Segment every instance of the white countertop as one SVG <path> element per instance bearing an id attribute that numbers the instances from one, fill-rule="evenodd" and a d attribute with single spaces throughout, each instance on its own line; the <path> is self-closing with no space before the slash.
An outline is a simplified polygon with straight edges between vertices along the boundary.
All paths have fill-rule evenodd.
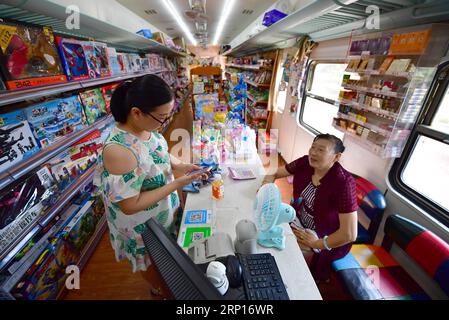
<path id="1" fill-rule="evenodd" d="M 264 170 L 259 157 L 256 153 L 248 164 L 230 165 L 234 167 L 242 166 L 251 168 L 257 176 L 257 179 L 237 181 L 229 177 L 228 172 L 227 165 L 223 165 L 224 176 L 224 198 L 219 201 L 212 199 L 212 194 L 211 185 L 203 187 L 198 194 L 188 194 L 185 207 L 185 210 L 211 210 L 215 218 L 213 230 L 228 233 L 234 242 L 236 237 L 235 226 L 237 222 L 243 219 L 248 219 L 254 221 L 254 215 L 253 206 L 257 191 L 261 184 L 264 174 Z M 289 296 L 291 300 L 321 300 L 322 298 L 303 256 L 289 225 L 285 223 L 283 226 L 286 236 L 286 247 L 283 251 L 273 248 L 266 248 L 258 245 L 258 252 L 261 253 L 269 252 L 274 256 Z M 186 218 L 184 213 L 182 221 Z M 178 239 L 178 243 L 183 240 Z"/>

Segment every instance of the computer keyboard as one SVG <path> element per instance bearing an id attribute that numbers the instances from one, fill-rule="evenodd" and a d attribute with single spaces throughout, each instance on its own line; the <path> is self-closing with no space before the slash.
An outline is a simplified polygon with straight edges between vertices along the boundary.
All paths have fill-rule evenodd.
<path id="1" fill-rule="evenodd" d="M 239 260 L 242 268 L 242 273 L 245 293 L 248 300 L 289 300 L 289 298 L 274 257 L 268 253 L 261 254 L 250 254 L 246 255 L 240 254 L 236 254 Z"/>

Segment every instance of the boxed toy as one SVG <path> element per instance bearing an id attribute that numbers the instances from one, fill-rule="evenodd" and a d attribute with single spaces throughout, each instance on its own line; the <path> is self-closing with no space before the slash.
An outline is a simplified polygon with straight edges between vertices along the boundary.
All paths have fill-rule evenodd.
<path id="1" fill-rule="evenodd" d="M 92 125 L 96 120 L 106 115 L 106 108 L 104 99 L 99 88 L 85 91 L 79 94 L 84 107 L 84 111 L 86 116 L 87 122 Z"/>
<path id="2" fill-rule="evenodd" d="M 117 82 L 116 84 L 108 85 L 101 88 L 102 93 L 105 103 L 105 105 L 107 113 L 111 113 L 110 108 L 110 103 L 112 96 L 113 92 L 118 85 Z"/>
<path id="3" fill-rule="evenodd" d="M 62 237 L 64 241 L 68 243 L 72 251 L 80 255 L 87 243 L 94 233 L 101 218 L 104 213 L 104 209 L 99 198 L 93 198 L 85 203 L 79 211 L 62 231 Z"/>
<path id="4" fill-rule="evenodd" d="M 117 53 L 117 58 L 120 69 L 120 73 L 123 74 L 128 74 L 130 71 L 128 67 L 128 59 L 127 54 L 123 53 Z"/>
<path id="5" fill-rule="evenodd" d="M 23 111 L 20 110 L 1 115 L 0 116 L 0 173 L 23 160 L 28 158 L 39 150 L 39 147 L 34 137 L 31 129 Z"/>
<path id="6" fill-rule="evenodd" d="M 122 71 L 121 72 L 121 67 L 118 60 L 118 55 L 115 48 L 108 47 L 107 49 L 109 58 L 110 67 L 112 76 L 117 76 L 121 75 Z"/>
<path id="7" fill-rule="evenodd" d="M 6 22 L 0 19 L 0 66 L 5 77 L 8 89 L 13 90 L 64 82 L 68 80 L 63 71 L 57 51 L 55 47 L 52 29 L 48 27 L 37 27 L 29 25 L 22 25 Z"/>
<path id="8" fill-rule="evenodd" d="M 50 170 L 52 176 L 55 180 L 60 190 L 64 190 L 68 186 L 75 181 L 77 177 L 81 175 L 88 170 L 91 166 L 95 164 L 97 159 L 98 153 L 102 146 L 100 131 L 96 130 L 95 131 L 75 143 L 65 151 L 49 161 L 46 165 Z"/>
<path id="9" fill-rule="evenodd" d="M 58 192 L 55 182 L 52 178 L 50 172 L 45 167 L 35 170 L 20 178 L 6 189 L 0 192 L 0 253 L 13 241 L 33 222 L 38 219 L 43 210 L 54 204 L 57 198 Z"/>
<path id="10" fill-rule="evenodd" d="M 62 60 L 64 66 L 65 72 L 69 80 L 80 80 L 89 79 L 89 71 L 83 47 L 81 41 L 73 39 L 68 39 L 57 36 L 56 40 Z"/>
<path id="11" fill-rule="evenodd" d="M 53 252 L 53 248 L 50 244 L 48 247 L 25 274 L 22 278 L 11 291 L 12 295 L 17 299 L 36 300 L 53 300 L 57 299 L 59 293 L 64 286 L 67 275 L 65 272 L 67 265 L 61 263 Z"/>
<path id="12" fill-rule="evenodd" d="M 85 55 L 86 60 L 88 68 L 89 76 L 91 78 L 97 78 L 101 77 L 101 71 L 99 59 L 97 56 L 96 51 L 94 46 L 94 42 L 90 41 L 81 41 Z"/>
<path id="13" fill-rule="evenodd" d="M 32 106 L 24 110 L 27 118 L 34 130 L 35 136 L 40 143 L 42 148 L 44 148 L 59 140 L 69 134 L 80 130 L 83 126 L 83 109 L 78 96 L 72 96 L 67 98 L 50 101 Z"/>
<path id="14" fill-rule="evenodd" d="M 95 51 L 95 55 L 97 59 L 99 71 L 100 71 L 100 77 L 107 77 L 111 75 L 111 71 L 107 46 L 105 43 L 97 42 L 93 42 L 94 49 Z"/>

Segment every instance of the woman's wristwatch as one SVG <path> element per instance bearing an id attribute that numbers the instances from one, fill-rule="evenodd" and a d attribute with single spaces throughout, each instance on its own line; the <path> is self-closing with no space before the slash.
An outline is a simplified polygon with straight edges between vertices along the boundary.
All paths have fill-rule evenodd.
<path id="1" fill-rule="evenodd" d="M 323 238 L 323 245 L 326 250 L 330 251 L 333 249 L 331 248 L 330 248 L 327 242 L 327 240 L 328 236 L 326 234 Z"/>

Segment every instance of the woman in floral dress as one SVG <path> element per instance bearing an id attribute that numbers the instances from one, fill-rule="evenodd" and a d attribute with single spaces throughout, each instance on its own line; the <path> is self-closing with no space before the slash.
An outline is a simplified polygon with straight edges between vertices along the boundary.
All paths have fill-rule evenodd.
<path id="1" fill-rule="evenodd" d="M 174 94 L 165 81 L 155 75 L 148 75 L 121 84 L 114 92 L 111 101 L 111 112 L 116 122 L 104 144 L 103 151 L 100 157 L 94 182 L 99 188 L 105 204 L 111 242 L 117 260 L 128 259 L 134 272 L 142 270 L 144 278 L 153 278 L 149 273 L 154 273 L 149 256 L 145 249 L 141 235 L 145 229 L 145 222 L 153 217 L 170 232 L 176 234 L 174 227 L 174 214 L 178 211 L 180 203 L 176 190 L 202 177 L 198 175 L 183 175 L 175 180 L 171 169 L 184 173 L 199 169 L 196 165 L 182 163 L 168 153 L 167 141 L 156 131 L 169 119 L 174 101 Z"/>

